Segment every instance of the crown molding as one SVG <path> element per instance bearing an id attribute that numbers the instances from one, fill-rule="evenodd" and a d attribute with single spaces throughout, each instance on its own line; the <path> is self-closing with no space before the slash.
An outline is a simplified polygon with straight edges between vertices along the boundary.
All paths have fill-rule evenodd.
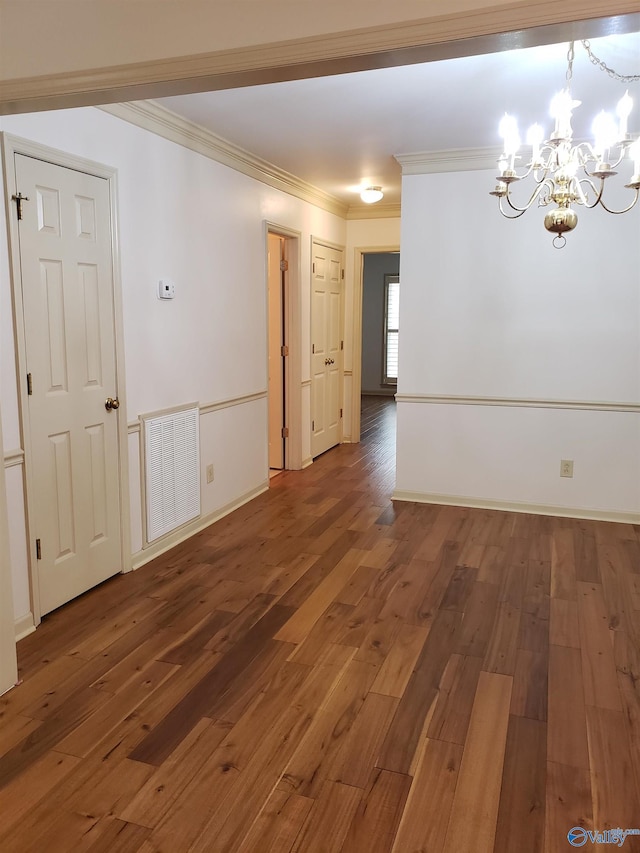
<path id="1" fill-rule="evenodd" d="M 193 122 L 187 120 L 153 101 L 142 101 L 122 104 L 104 105 L 98 108 L 114 116 L 160 136 L 279 190 L 287 193 L 343 218 L 347 217 L 348 205 L 336 197 L 300 179 Z"/>
<path id="2" fill-rule="evenodd" d="M 395 159 L 402 166 L 402 176 L 463 171 L 484 170 L 494 168 L 502 152 L 502 147 L 495 146 L 484 148 L 454 149 L 438 151 L 428 151 L 395 155 Z"/>
<path id="3" fill-rule="evenodd" d="M 601 0 L 544 0 L 503 2 L 473 10 L 468 8 L 397 23 L 198 54 L 4 80 L 0 81 L 0 115 L 129 101 L 358 71 L 554 43 L 572 38 L 594 38 L 614 32 L 631 32 L 637 29 L 638 0 L 612 0 L 604 13 Z"/>
<path id="4" fill-rule="evenodd" d="M 376 219 L 389 218 L 398 218 L 401 214 L 401 207 L 400 203 L 393 203 L 379 204 L 381 203 L 367 204 L 353 204 L 349 206 L 346 216 L 348 220 Z"/>

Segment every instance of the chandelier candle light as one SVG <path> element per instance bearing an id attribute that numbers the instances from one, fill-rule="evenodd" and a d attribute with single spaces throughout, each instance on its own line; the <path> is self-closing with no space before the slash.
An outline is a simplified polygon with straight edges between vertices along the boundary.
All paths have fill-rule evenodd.
<path id="1" fill-rule="evenodd" d="M 636 203 L 640 194 L 640 137 L 634 141 L 628 132 L 627 125 L 633 102 L 627 91 L 616 108 L 617 122 L 611 114 L 602 111 L 593 121 L 594 142 L 573 144 L 571 122 L 573 110 L 582 102 L 573 100 L 570 89 L 574 57 L 574 42 L 570 42 L 567 57 L 566 87 L 551 100 L 550 114 L 555 120 L 555 127 L 549 139 L 544 141 L 544 130 L 536 123 L 527 131 L 526 144 L 531 147 L 531 158 L 523 174 L 516 174 L 516 163 L 521 142 L 516 119 L 506 113 L 500 123 L 499 132 L 504 141 L 504 151 L 498 162 L 500 171 L 495 189 L 489 194 L 497 197 L 500 211 L 506 218 L 515 219 L 524 213 L 537 201 L 538 206 L 556 205 L 544 218 L 545 229 L 555 234 L 553 245 L 559 249 L 567 243 L 563 233 L 573 231 L 579 219 L 571 205 L 575 204 L 590 208 L 600 205 L 609 213 L 620 214 L 629 211 Z M 623 210 L 612 210 L 602 201 L 606 179 L 617 174 L 616 169 L 627 156 L 633 163 L 631 182 L 624 185 L 635 192 L 633 201 Z M 516 206 L 511 197 L 511 184 L 533 176 L 536 185 L 524 207 Z M 640 80 L 640 75 L 622 76 L 613 71 L 593 55 L 588 41 L 582 41 L 591 61 L 617 80 L 632 82 Z M 503 198 L 509 207 L 503 208 Z"/>

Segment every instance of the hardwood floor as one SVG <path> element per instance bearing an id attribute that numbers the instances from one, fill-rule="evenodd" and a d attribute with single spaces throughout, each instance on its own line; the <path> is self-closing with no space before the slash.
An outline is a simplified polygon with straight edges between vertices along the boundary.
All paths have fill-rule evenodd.
<path id="1" fill-rule="evenodd" d="M 394 475 L 394 403 L 365 397 L 362 444 L 335 448 L 304 472 L 285 472 L 272 481 L 270 491 L 136 573 L 115 578 L 47 617 L 37 632 L 18 644 L 22 684 L 0 699 L 0 850 L 4 853 L 81 853 L 228 853 L 387 853 L 553 853 L 570 850 L 568 830 L 640 829 L 640 528 L 634 526 L 390 501 Z M 640 850 L 640 837 L 629 836 L 623 850 Z"/>

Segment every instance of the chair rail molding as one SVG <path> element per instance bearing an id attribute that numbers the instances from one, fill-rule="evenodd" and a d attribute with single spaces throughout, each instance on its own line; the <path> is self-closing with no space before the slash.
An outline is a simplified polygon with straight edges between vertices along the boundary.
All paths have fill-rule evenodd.
<path id="1" fill-rule="evenodd" d="M 590 401 L 554 399 L 477 396 L 413 394 L 396 394 L 396 402 L 408 404 L 454 405 L 535 408 L 545 408 L 594 411 L 621 412 L 640 414 L 640 402 Z"/>

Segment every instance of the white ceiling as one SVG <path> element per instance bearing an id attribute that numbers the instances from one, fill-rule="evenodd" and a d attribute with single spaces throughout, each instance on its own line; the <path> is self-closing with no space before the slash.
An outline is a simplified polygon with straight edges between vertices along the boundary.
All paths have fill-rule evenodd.
<path id="1" fill-rule="evenodd" d="M 400 168 L 394 158 L 395 154 L 499 146 L 497 125 L 505 110 L 517 116 L 523 132 L 536 120 L 549 132 L 552 126 L 548 113 L 549 99 L 565 85 L 567 43 L 429 63 L 161 99 L 159 104 L 350 204 L 359 202 L 356 189 L 363 184 L 382 185 L 387 203 L 400 202 Z M 589 138 L 591 121 L 600 109 L 612 110 L 627 87 L 635 102 L 629 125 L 630 133 L 640 134 L 640 82 L 622 84 L 591 64 L 582 44 L 576 42 L 572 94 L 583 103 L 574 113 L 574 136 Z M 591 40 L 592 52 L 621 74 L 640 74 L 640 32 Z"/>

